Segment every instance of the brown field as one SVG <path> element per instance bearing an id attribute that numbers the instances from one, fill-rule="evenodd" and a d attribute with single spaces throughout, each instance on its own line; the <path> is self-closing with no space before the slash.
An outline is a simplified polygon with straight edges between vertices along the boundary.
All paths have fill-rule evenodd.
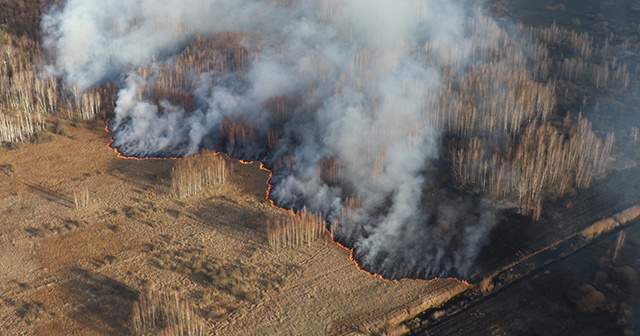
<path id="1" fill-rule="evenodd" d="M 176 292 L 190 303 L 197 314 L 205 318 L 211 333 L 228 335 L 273 334 L 368 334 L 392 328 L 413 314 L 440 303 L 469 287 L 455 280 L 387 282 L 358 270 L 349 258 L 349 252 L 323 239 L 292 249 L 271 249 L 267 239 L 267 222 L 283 215 L 265 199 L 267 173 L 257 166 L 228 162 L 231 172 L 224 184 L 211 187 L 193 197 L 177 198 L 171 195 L 171 170 L 176 160 L 123 160 L 107 147 L 108 136 L 97 121 L 93 130 L 86 126 L 69 127 L 70 137 L 56 136 L 53 141 L 41 144 L 25 144 L 18 150 L 0 149 L 0 164 L 11 165 L 12 174 L 0 174 L 0 252 L 0 334 L 79 335 L 124 334 L 132 331 L 131 315 L 134 303 L 143 292 L 150 289 Z M 74 194 L 86 200 L 76 205 Z M 213 272 L 213 268 L 225 270 L 224 274 Z"/>
<path id="2" fill-rule="evenodd" d="M 268 173 L 255 164 L 244 164 L 218 155 L 189 161 L 120 159 L 106 144 L 110 141 L 102 120 L 113 107 L 115 87 L 104 87 L 58 96 L 59 82 L 36 76 L 34 70 L 44 57 L 38 44 L 40 16 L 46 6 L 60 1 L 0 0 L 0 50 L 13 51 L 0 56 L 0 114 L 0 159 L 0 335 L 93 335 L 154 334 L 187 328 L 217 335 L 341 335 L 400 334 L 428 330 L 432 334 L 521 334 L 529 330 L 577 335 L 576 324 L 605 326 L 587 332 L 619 332 L 617 314 L 627 314 L 617 287 L 637 306 L 640 299 L 618 283 L 627 266 L 640 269 L 635 255 L 640 211 L 640 142 L 638 138 L 637 104 L 640 44 L 636 23 L 627 27 L 610 25 L 581 2 L 567 1 L 566 6 L 585 8 L 575 12 L 547 0 L 541 9 L 529 9 L 529 2 L 492 0 L 491 11 L 526 23 L 518 28 L 530 46 L 533 67 L 505 70 L 497 64 L 478 64 L 465 77 L 445 76 L 449 84 L 471 90 L 449 90 L 431 98 L 444 98 L 438 123 L 450 131 L 453 142 L 444 145 L 457 189 L 485 193 L 513 208 L 492 232 L 490 244 L 482 250 L 476 263 L 478 286 L 472 287 L 454 279 L 386 281 L 357 269 L 346 250 L 334 244 L 319 227 L 324 222 L 309 212 L 300 219 L 272 206 L 266 198 Z M 236 45 L 238 36 L 231 32 L 219 40 L 199 40 L 185 51 L 222 49 L 227 68 L 246 68 L 247 51 Z M 566 297 L 582 283 L 591 284 L 608 300 L 591 315 L 576 311 L 577 304 Z M 153 101 L 161 97 L 189 108 L 190 97 L 168 85 L 172 77 L 161 78 L 142 92 Z M 219 128 L 232 145 L 253 141 L 256 135 L 244 120 L 225 120 Z M 524 95 L 510 94 L 504 103 L 491 100 L 490 88 L 476 89 L 486 82 L 523 89 Z M 278 121 L 286 120 L 297 102 L 289 97 L 276 97 L 268 103 Z M 340 180 L 340 166 L 331 158 L 321 162 L 322 179 L 333 184 Z M 525 64 L 512 49 L 506 48 L 503 63 Z M 495 132 L 507 139 L 494 152 L 486 149 Z M 186 57 L 175 65 L 182 75 L 197 66 Z M 263 140 L 274 150 L 280 134 L 270 131 Z M 539 322 L 549 312 L 568 318 Z M 487 103 L 470 109 L 467 103 L 476 99 Z M 527 126 L 521 121 L 527 116 L 541 119 Z M 521 179 L 513 179 L 507 172 L 519 169 Z M 508 131 L 494 128 L 500 124 L 514 124 Z M 525 145 L 537 146 L 537 151 L 520 150 Z M 636 311 L 624 318 L 640 320 Z M 26 62 L 14 55 L 30 55 Z M 615 110 L 615 119 L 606 114 Z"/>

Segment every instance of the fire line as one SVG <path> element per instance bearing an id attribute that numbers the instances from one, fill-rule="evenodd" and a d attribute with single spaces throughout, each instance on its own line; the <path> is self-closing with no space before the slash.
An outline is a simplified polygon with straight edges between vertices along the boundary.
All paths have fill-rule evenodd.
<path id="1" fill-rule="evenodd" d="M 236 161 L 244 165 L 249 165 L 258 162 L 259 164 L 259 169 L 268 172 L 269 176 L 266 181 L 267 189 L 265 197 L 272 206 L 282 211 L 298 217 L 298 215 L 293 210 L 284 208 L 277 205 L 274 200 L 270 198 L 270 193 L 273 186 L 270 182 L 273 175 L 273 172 L 265 166 L 263 162 L 257 161 L 250 161 L 239 159 L 231 158 L 227 153 L 214 151 L 212 154 L 195 154 L 198 155 L 225 155 L 228 159 Z M 418 281 L 423 281 L 430 282 L 441 278 L 435 277 L 430 279 L 416 278 L 412 278 L 388 279 L 377 273 L 373 273 L 361 267 L 358 261 L 353 256 L 355 250 L 344 245 L 332 238 L 332 243 L 349 252 L 349 258 L 354 264 L 358 270 L 367 274 L 367 275 L 376 277 L 384 281 L 393 282 L 398 282 L 404 279 Z M 116 148 L 111 146 L 114 141 L 113 137 L 114 133 L 109 130 L 109 118 L 106 121 L 105 131 L 111 135 L 107 148 L 114 151 L 118 158 L 130 160 L 181 160 L 185 158 L 177 157 L 168 157 L 162 158 L 149 156 L 145 157 L 128 156 L 124 155 Z M 465 280 L 452 277 L 442 279 L 454 280 L 458 281 L 470 287 L 474 286 L 471 283 Z M 325 231 L 331 236 L 330 230 L 325 225 Z"/>

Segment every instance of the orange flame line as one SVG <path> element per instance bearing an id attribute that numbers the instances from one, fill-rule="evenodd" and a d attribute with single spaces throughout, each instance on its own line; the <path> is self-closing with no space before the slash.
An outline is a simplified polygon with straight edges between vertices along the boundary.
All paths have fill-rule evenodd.
<path id="1" fill-rule="evenodd" d="M 333 243 L 349 252 L 349 258 L 355 265 L 357 269 L 371 276 L 377 277 L 383 281 L 396 282 L 405 279 L 409 280 L 431 282 L 440 278 L 436 277 L 429 279 L 407 277 L 398 279 L 389 279 L 385 278 L 380 274 L 371 272 L 361 267 L 358 261 L 353 257 L 354 253 L 354 249 L 344 245 L 334 239 L 329 229 L 325 227 L 325 231 L 329 234 Z M 284 208 L 277 205 L 274 200 L 269 197 L 273 186 L 270 182 L 273 176 L 273 172 L 265 166 L 263 162 L 257 161 L 250 161 L 239 159 L 234 159 L 244 165 L 249 165 L 258 162 L 260 170 L 266 171 L 270 174 L 266 181 L 267 189 L 265 197 L 273 207 L 298 217 L 298 215 L 293 210 Z M 105 129 L 107 133 L 111 134 L 110 141 L 107 145 L 107 147 L 115 152 L 118 158 L 136 160 L 179 160 L 184 159 L 179 157 L 171 157 L 161 158 L 146 156 L 148 157 L 143 157 L 127 156 L 120 153 L 118 149 L 111 146 L 114 141 L 113 136 L 114 132 L 111 132 L 108 127 L 109 119 L 107 119 Z M 466 280 L 453 277 L 443 278 L 443 279 L 454 280 L 458 281 L 470 287 L 474 286 Z M 226 153 L 213 151 L 213 154 L 203 154 L 206 155 L 218 155 L 223 154 L 229 159 L 233 159 Z"/>
<path id="2" fill-rule="evenodd" d="M 405 277 L 398 279 L 388 279 L 384 277 L 380 274 L 371 272 L 361 267 L 358 261 L 353 257 L 354 253 L 354 249 L 346 246 L 337 241 L 332 238 L 332 242 L 338 246 L 348 251 L 349 251 L 349 259 L 356 265 L 357 269 L 371 276 L 377 277 L 382 280 L 390 282 L 398 282 L 404 279 L 418 281 L 431 282 L 440 279 L 455 280 L 460 282 L 470 287 L 474 286 L 466 280 L 453 277 L 449 277 L 443 278 L 435 277 L 430 279 L 418 278 Z M 327 228 L 326 230 L 330 235 L 331 233 Z"/>

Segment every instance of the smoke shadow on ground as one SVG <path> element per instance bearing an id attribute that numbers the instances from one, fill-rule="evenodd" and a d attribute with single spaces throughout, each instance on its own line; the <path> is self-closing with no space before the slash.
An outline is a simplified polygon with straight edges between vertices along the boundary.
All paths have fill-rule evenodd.
<path id="1" fill-rule="evenodd" d="M 118 335 L 129 334 L 128 322 L 131 315 L 133 303 L 138 299 L 138 292 L 127 285 L 114 279 L 90 270 L 75 268 L 70 271 L 69 281 L 64 282 L 64 289 L 71 297 L 77 308 L 69 314 L 69 317 L 97 333 L 102 334 Z"/>

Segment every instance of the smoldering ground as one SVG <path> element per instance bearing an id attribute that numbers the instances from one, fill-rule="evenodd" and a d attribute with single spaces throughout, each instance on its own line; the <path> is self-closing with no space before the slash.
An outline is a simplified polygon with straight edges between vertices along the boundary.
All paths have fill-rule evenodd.
<path id="1" fill-rule="evenodd" d="M 465 73 L 473 63 L 489 59 L 489 49 L 503 45 L 504 32 L 479 9 L 463 1 L 428 0 L 376 1 L 301 0 L 127 1 L 70 0 L 44 17 L 45 44 L 55 59 L 48 70 L 82 89 L 115 80 L 120 88 L 109 130 L 114 133 L 112 146 L 124 155 L 142 157 L 174 157 L 194 154 L 203 149 L 221 150 L 236 158 L 261 161 L 273 171 L 271 198 L 280 206 L 296 209 L 306 206 L 311 210 L 322 213 L 338 241 L 354 248 L 354 256 L 364 268 L 389 278 L 450 276 L 471 277 L 474 259 L 497 220 L 496 212 L 484 197 L 448 191 L 448 186 L 434 173 L 441 160 L 440 146 L 443 135 L 450 131 L 445 124 L 438 93 L 446 89 L 443 72 Z M 346 206 L 348 198 L 356 200 L 357 206 Z"/>

